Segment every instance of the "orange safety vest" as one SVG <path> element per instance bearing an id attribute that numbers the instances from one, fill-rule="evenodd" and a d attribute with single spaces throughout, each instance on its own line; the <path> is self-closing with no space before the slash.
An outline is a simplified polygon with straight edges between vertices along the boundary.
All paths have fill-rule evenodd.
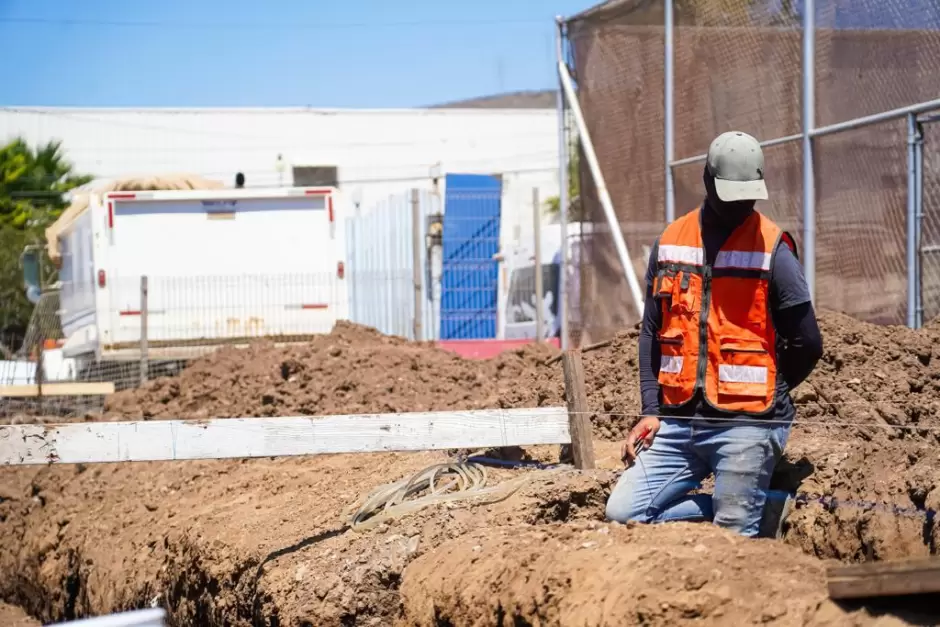
<path id="1" fill-rule="evenodd" d="M 660 238 L 653 295 L 660 303 L 663 318 L 659 339 L 662 354 L 659 375 L 662 402 L 665 407 L 679 407 L 692 400 L 697 390 L 703 390 L 706 402 L 716 410 L 759 416 L 771 411 L 775 402 L 777 366 L 776 335 L 770 313 L 770 277 L 778 244 L 782 240 L 796 253 L 794 240 L 769 219 L 756 211 L 732 232 L 718 252 L 714 264 L 707 266 L 701 230 L 700 210 L 696 209 L 668 225 Z"/>

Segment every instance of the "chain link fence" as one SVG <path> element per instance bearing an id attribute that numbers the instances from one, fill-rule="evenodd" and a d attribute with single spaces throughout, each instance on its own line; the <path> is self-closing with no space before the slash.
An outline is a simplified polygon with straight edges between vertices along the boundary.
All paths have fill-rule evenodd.
<path id="1" fill-rule="evenodd" d="M 921 152 L 922 168 L 922 176 L 918 192 L 921 203 L 922 223 L 920 237 L 921 290 L 922 320 L 935 320 L 940 314 L 940 118 L 934 117 L 921 125 L 922 148 Z"/>
<path id="2" fill-rule="evenodd" d="M 673 179 L 676 217 L 693 209 L 702 201 L 704 154 L 713 137 L 729 129 L 743 130 L 772 145 L 765 148 L 766 174 L 771 198 L 759 208 L 793 234 L 804 251 L 802 111 L 804 1 L 800 0 L 673 0 L 674 102 Z M 665 225 L 667 200 L 665 64 L 666 0 L 611 0 L 565 22 L 568 61 L 577 81 L 579 102 L 639 278 L 645 273 L 647 249 Z M 815 224 L 815 290 L 818 308 L 839 310 L 864 320 L 883 323 L 904 323 L 907 297 L 906 226 L 908 166 L 907 120 L 902 116 L 814 137 Z M 815 0 L 814 58 L 815 129 L 937 99 L 940 94 L 940 5 L 930 0 Z M 583 330 L 587 338 L 604 337 L 636 319 L 590 174 L 582 168 L 582 197 L 592 221 L 598 225 L 581 265 Z M 925 267 L 922 280 L 932 280 Z"/>

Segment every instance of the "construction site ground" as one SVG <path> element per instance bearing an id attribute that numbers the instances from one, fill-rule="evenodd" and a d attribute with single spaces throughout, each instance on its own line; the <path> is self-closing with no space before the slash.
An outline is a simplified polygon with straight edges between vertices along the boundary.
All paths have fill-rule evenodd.
<path id="1" fill-rule="evenodd" d="M 172 625 L 678 625 L 689 624 L 866 625 L 931 624 L 940 621 L 940 599 L 926 597 L 874 604 L 837 604 L 827 599 L 824 570 L 829 561 L 857 562 L 936 554 L 940 537 L 934 513 L 940 505 L 940 324 L 919 331 L 870 325 L 827 312 L 821 318 L 826 352 L 815 373 L 794 394 L 800 414 L 772 487 L 798 494 L 781 540 L 747 540 L 707 524 L 621 525 L 604 522 L 604 505 L 621 468 L 618 443 L 639 412 L 635 329 L 621 333 L 611 345 L 584 355 L 586 381 L 594 428 L 598 470 L 500 468 L 490 472 L 490 483 L 524 476 L 527 480 L 510 498 L 490 505 L 440 504 L 360 533 L 346 528 L 345 511 L 370 491 L 447 458 L 445 452 L 340 455 L 298 458 L 0 468 L 0 601 L 0 625 L 33 625 L 20 609 L 39 621 L 50 622 L 156 605 L 167 608 Z M 223 349 L 192 364 L 180 375 L 112 396 L 103 415 L 76 416 L 75 420 L 153 419 L 337 414 L 564 405 L 560 364 L 545 365 L 553 349 L 531 346 L 484 361 L 468 361 L 434 347 L 383 336 L 362 327 L 345 324 L 304 346 L 281 348 L 259 344 L 246 349 Z M 526 448 L 526 459 L 558 461 L 557 445 Z M 44 418 L 18 416 L 6 421 L 40 421 Z"/>

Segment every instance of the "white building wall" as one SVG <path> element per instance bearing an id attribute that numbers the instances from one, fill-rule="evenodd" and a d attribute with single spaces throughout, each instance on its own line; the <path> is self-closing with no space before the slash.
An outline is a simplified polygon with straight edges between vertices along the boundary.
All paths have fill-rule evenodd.
<path id="1" fill-rule="evenodd" d="M 336 165 L 346 199 L 358 200 L 363 211 L 380 204 L 383 199 L 413 187 L 431 189 L 433 173 L 502 173 L 504 182 L 503 241 L 507 243 L 519 226 L 523 237 L 532 230 L 531 189 L 538 186 L 542 199 L 558 194 L 558 149 L 556 112 L 552 110 L 426 109 L 386 110 L 250 109 L 113 109 L 13 107 L 0 110 L 0 141 L 20 136 L 32 143 L 62 139 L 64 151 L 78 171 L 90 173 L 102 179 L 187 172 L 233 184 L 236 172 L 244 172 L 247 186 L 278 185 L 277 155 L 282 154 L 286 167 L 282 180 L 289 183 L 291 165 Z"/>

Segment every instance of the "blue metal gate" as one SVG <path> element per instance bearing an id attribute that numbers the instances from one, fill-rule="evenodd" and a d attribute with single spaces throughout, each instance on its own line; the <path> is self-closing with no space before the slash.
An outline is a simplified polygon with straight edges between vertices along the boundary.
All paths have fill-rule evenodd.
<path id="1" fill-rule="evenodd" d="M 486 175 L 448 174 L 446 179 L 442 242 L 442 272 L 440 322 L 440 339 L 484 339 L 496 337 L 498 300 L 498 263 L 494 258 L 500 248 L 501 179 Z"/>

